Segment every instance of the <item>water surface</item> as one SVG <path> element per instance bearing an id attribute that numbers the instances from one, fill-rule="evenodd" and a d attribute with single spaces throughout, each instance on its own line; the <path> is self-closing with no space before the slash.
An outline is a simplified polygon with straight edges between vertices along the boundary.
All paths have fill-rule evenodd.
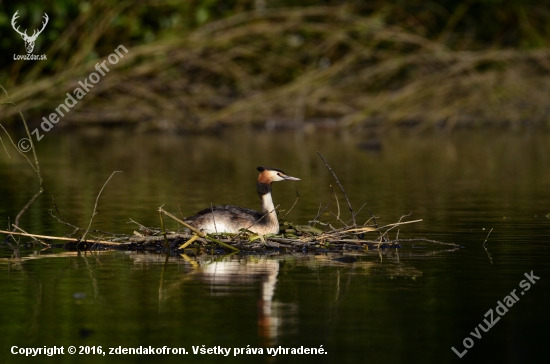
<path id="1" fill-rule="evenodd" d="M 39 361 L 61 362 L 150 361 L 151 356 L 70 355 L 28 358 L 10 354 L 10 347 L 68 346 L 137 347 L 184 347 L 191 353 L 185 358 L 175 355 L 155 356 L 154 360 L 177 362 L 187 359 L 196 362 L 452 362 L 461 361 L 538 362 L 547 357 L 548 304 L 550 216 L 550 137 L 546 135 L 512 135 L 489 133 L 421 136 L 391 135 L 378 140 L 358 134 L 304 134 L 239 131 L 212 136 L 135 135 L 113 130 L 97 132 L 47 135 L 37 147 L 47 190 L 23 217 L 20 224 L 28 232 L 61 236 L 73 231 L 48 215 L 54 200 L 62 216 L 76 226 L 87 227 L 98 192 L 114 170 L 124 171 L 115 175 L 102 193 L 92 228 L 119 233 L 132 233 L 138 226 L 128 223 L 130 218 L 148 226 L 159 226 L 157 207 L 188 216 L 212 203 L 259 207 L 255 186 L 256 165 L 276 167 L 303 180 L 294 184 L 283 182 L 274 185 L 275 204 L 286 210 L 294 203 L 297 190 L 299 201 L 286 220 L 305 225 L 331 197 L 330 184 L 337 190 L 342 215 L 349 219 L 346 204 L 331 175 L 315 152 L 321 151 L 345 187 L 355 209 L 367 203 L 357 220 L 365 223 L 371 210 L 381 225 L 395 222 L 404 214 L 424 221 L 401 228 L 400 238 L 422 237 L 459 244 L 462 250 L 425 243 L 405 244 L 399 249 L 331 254 L 281 253 L 224 256 L 218 250 L 201 256 L 192 251 L 182 257 L 140 252 L 73 252 L 62 249 L 20 248 L 18 259 L 6 245 L 0 251 L 1 322 L 0 357 L 4 363 Z M 0 210 L 5 226 L 38 189 L 36 174 L 12 149 L 8 158 L 2 149 L 0 156 Z M 461 359 L 450 348 L 464 350 L 463 341 L 485 319 L 484 314 L 513 290 L 519 294 L 524 273 L 533 271 L 540 278 L 508 311 Z M 329 354 L 270 356 L 264 355 L 191 355 L 194 345 L 210 347 L 323 347 Z M 320 218 L 338 225 L 327 212 Z M 486 247 L 481 245 L 492 228 Z M 328 211 L 338 212 L 334 201 Z"/>

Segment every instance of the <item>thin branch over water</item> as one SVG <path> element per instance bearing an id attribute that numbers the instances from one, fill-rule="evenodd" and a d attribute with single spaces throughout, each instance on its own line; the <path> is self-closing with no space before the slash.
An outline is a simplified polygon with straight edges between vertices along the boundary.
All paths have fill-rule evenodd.
<path id="1" fill-rule="evenodd" d="M 0 85 L 5 94 L 8 101 L 6 104 L 12 105 L 17 111 L 23 123 L 28 139 L 27 139 L 30 144 L 34 158 L 35 163 L 33 165 L 26 155 L 16 146 L 11 137 L 4 128 L 2 125 L 2 127 L 8 136 L 10 140 L 18 152 L 24 156 L 35 171 L 38 177 L 39 181 L 39 190 L 27 203 L 18 214 L 16 217 L 13 225 L 14 227 L 12 231 L 16 231 L 19 226 L 19 221 L 23 215 L 28 209 L 38 198 L 44 192 L 45 188 L 35 147 L 34 146 L 33 139 L 29 130 L 27 123 L 23 114 L 16 104 L 11 100 L 9 95 L 7 91 L 4 87 Z M 10 237 L 9 235 L 5 241 L 7 242 Z"/>
<path id="2" fill-rule="evenodd" d="M 352 215 L 353 225 L 354 226 L 356 226 L 355 213 L 350 202 L 348 197 L 342 185 L 337 177 L 335 173 L 326 161 L 320 152 L 318 150 L 317 154 L 318 154 L 334 177 L 336 181 L 343 193 L 346 200 L 348 204 L 349 209 Z"/>

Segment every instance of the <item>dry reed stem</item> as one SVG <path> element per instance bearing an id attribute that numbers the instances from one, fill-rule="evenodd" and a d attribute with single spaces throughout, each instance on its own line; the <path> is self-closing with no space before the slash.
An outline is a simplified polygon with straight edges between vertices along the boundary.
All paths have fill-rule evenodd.
<path id="1" fill-rule="evenodd" d="M 485 246 L 486 243 L 488 239 L 490 234 L 492 233 L 493 229 L 492 227 L 491 229 L 487 235 L 485 240 L 482 245 Z"/>
<path id="2" fill-rule="evenodd" d="M 322 155 L 318 150 L 317 153 L 323 161 L 324 162 L 326 166 L 332 174 L 343 193 L 346 200 L 348 204 L 349 209 L 352 215 L 353 225 L 354 226 L 356 226 L 355 213 L 350 202 L 348 197 L 342 185 L 337 177 L 335 173 L 326 161 Z"/>
<path id="3" fill-rule="evenodd" d="M 349 234 L 356 235 L 362 234 L 364 233 L 377 231 L 377 229 L 370 227 L 364 227 L 360 228 L 352 228 L 344 230 L 338 233 L 325 233 L 318 235 L 320 236 L 309 237 L 302 240 L 309 242 L 323 240 L 335 239 L 342 236 L 351 235 Z"/>
<path id="4" fill-rule="evenodd" d="M 102 244 L 116 246 L 128 245 L 130 243 L 114 243 L 116 242 L 98 240 L 94 241 L 87 241 L 80 239 L 74 238 L 60 237 L 44 235 L 33 234 L 25 233 L 12 232 L 3 230 L 0 230 L 0 234 L 1 233 L 12 235 L 16 235 L 25 236 L 43 239 L 52 240 L 68 241 L 75 242 L 86 242 L 98 244 Z"/>
<path id="5" fill-rule="evenodd" d="M 61 223 L 74 229 L 72 233 L 69 235 L 74 235 L 79 230 L 83 231 L 85 230 L 81 228 L 69 223 L 70 222 L 65 221 L 57 207 L 57 206 L 53 197 L 52 195 L 52 199 L 54 203 L 54 207 L 57 212 L 59 216 L 54 215 L 52 211 L 52 209 L 48 210 L 48 214 L 57 220 Z"/>
<path id="6" fill-rule="evenodd" d="M 200 237 L 197 235 L 193 235 L 190 239 L 183 244 L 178 247 L 178 249 L 182 250 L 189 246 L 192 243 L 197 239 Z"/>
<path id="7" fill-rule="evenodd" d="M 331 191 L 332 191 L 336 201 L 337 207 L 337 218 L 339 221 L 340 213 L 340 208 L 339 201 L 338 197 L 335 192 L 332 185 L 330 185 Z"/>
<path id="8" fill-rule="evenodd" d="M 312 224 L 313 227 L 316 223 L 320 223 L 317 219 L 323 214 L 330 205 L 333 199 L 332 198 L 332 194 L 331 197 L 329 201 L 325 207 L 321 210 L 321 208 L 322 204 L 320 202 L 317 215 L 311 220 L 307 223 Z"/>
<path id="9" fill-rule="evenodd" d="M 91 226 L 92 222 L 94 218 L 97 213 L 97 207 L 99 198 L 107 184 L 116 173 L 120 173 L 123 171 L 114 171 L 106 181 L 96 197 L 96 199 L 92 215 L 91 215 L 88 227 L 80 239 L 84 240 Z"/>
<path id="10" fill-rule="evenodd" d="M 392 228 L 394 227 L 403 225 L 413 223 L 420 222 L 424 220 L 422 219 L 416 219 L 418 220 L 413 220 L 409 221 L 394 223 L 385 225 L 378 228 L 380 230 L 384 228 L 390 227 Z"/>
<path id="11" fill-rule="evenodd" d="M 36 237 L 31 236 L 32 239 L 37 242 L 49 248 L 50 247 L 51 247 L 50 245 L 43 242 L 35 238 Z M 13 223 L 13 227 L 18 230 L 26 234 L 28 234 L 28 232 L 27 232 L 14 224 Z"/>
<path id="12" fill-rule="evenodd" d="M 413 242 L 420 242 L 418 241 L 433 243 L 443 245 L 454 246 L 452 247 L 460 248 L 459 244 L 442 242 L 439 241 L 425 238 L 412 238 L 410 239 L 401 239 L 391 240 L 383 243 L 392 243 Z"/>
<path id="13" fill-rule="evenodd" d="M 162 207 L 162 206 L 158 209 L 161 226 L 161 228 L 164 240 L 165 245 L 165 249 L 168 251 L 170 247 L 170 245 L 167 238 L 165 228 L 163 219 L 162 214 L 160 210 Z"/>
<path id="14" fill-rule="evenodd" d="M 284 216 L 281 217 L 280 221 L 283 221 L 289 213 L 290 213 L 297 203 L 299 199 L 299 197 L 296 185 L 297 184 L 293 183 L 295 188 L 296 195 L 296 199 L 290 209 L 286 212 Z"/>
<path id="15" fill-rule="evenodd" d="M 487 235 L 485 240 L 482 245 L 487 254 L 489 260 L 492 265 L 493 265 L 492 254 L 490 254 L 486 245 L 487 242 L 490 234 L 492 233 L 493 229 L 492 227 L 491 229 Z"/>

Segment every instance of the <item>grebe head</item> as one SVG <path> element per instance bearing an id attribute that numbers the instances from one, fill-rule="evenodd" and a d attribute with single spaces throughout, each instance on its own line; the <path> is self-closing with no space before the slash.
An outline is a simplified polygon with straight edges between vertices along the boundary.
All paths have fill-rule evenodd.
<path id="1" fill-rule="evenodd" d="M 297 181 L 301 179 L 293 177 L 287 175 L 281 170 L 274 168 L 264 167 L 258 166 L 257 170 L 262 173 L 258 176 L 258 182 L 266 184 L 270 184 L 273 182 L 288 180 L 289 181 Z"/>

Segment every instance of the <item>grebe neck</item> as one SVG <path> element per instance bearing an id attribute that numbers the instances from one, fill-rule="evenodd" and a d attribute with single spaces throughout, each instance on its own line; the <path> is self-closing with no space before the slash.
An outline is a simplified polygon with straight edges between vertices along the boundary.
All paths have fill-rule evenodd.
<path id="1" fill-rule="evenodd" d="M 257 191 L 261 201 L 261 210 L 263 218 L 260 222 L 262 224 L 276 224 L 278 227 L 278 221 L 276 212 L 271 193 L 271 184 L 259 182 L 257 184 Z"/>

